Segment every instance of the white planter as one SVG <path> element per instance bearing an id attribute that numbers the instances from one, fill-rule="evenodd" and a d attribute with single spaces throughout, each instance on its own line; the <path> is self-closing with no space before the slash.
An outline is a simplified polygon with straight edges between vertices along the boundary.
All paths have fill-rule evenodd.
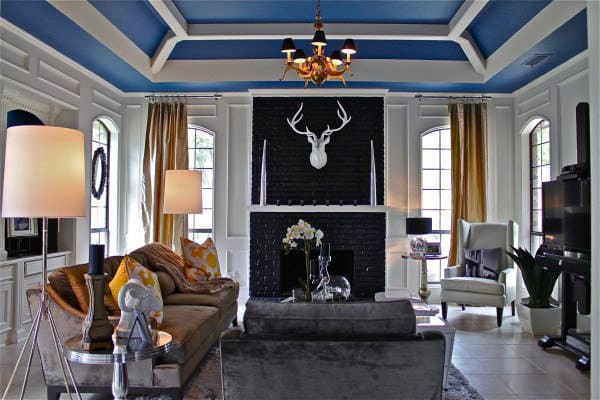
<path id="1" fill-rule="evenodd" d="M 517 314 L 524 331 L 528 332 L 535 336 L 552 335 L 559 335 L 561 326 L 561 306 L 554 306 L 550 308 L 531 308 L 521 303 L 517 303 Z"/>

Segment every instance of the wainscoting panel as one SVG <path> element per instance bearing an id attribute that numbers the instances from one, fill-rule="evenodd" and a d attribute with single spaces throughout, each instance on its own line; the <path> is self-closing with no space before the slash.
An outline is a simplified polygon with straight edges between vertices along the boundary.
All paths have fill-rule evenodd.
<path id="1" fill-rule="evenodd" d="M 246 104 L 230 104 L 228 110 L 228 162 L 227 166 L 228 170 L 227 179 L 228 194 L 227 201 L 227 237 L 243 237 L 247 236 L 248 214 L 246 210 L 247 204 L 247 175 L 239 173 L 246 170 L 249 163 L 248 157 L 247 141 L 250 106 Z"/>

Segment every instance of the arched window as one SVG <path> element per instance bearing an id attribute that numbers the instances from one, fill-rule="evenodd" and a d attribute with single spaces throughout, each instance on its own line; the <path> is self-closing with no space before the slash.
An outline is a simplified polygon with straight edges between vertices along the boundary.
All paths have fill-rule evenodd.
<path id="1" fill-rule="evenodd" d="M 200 243 L 213 234 L 213 189 L 214 167 L 214 133 L 206 129 L 199 127 L 190 125 L 188 128 L 189 169 L 198 170 L 202 171 L 202 190 L 203 214 L 188 214 L 188 237 L 189 239 Z"/>
<path id="2" fill-rule="evenodd" d="M 550 149 L 549 121 L 545 119 L 540 119 L 531 130 L 529 135 L 530 153 L 530 250 L 534 255 L 543 240 L 542 211 L 542 182 L 551 180 Z"/>
<path id="3" fill-rule="evenodd" d="M 116 158 L 113 159 L 113 139 L 117 133 L 117 126 L 109 117 L 98 117 L 92 123 L 92 166 L 90 224 L 90 244 L 104 244 L 106 255 L 116 253 L 116 196 L 111 189 L 115 187 L 116 173 Z"/>
<path id="4" fill-rule="evenodd" d="M 432 234 L 427 236 L 427 240 L 441 243 L 441 253 L 447 255 L 449 251 L 451 227 L 451 204 L 452 198 L 451 175 L 451 148 L 450 131 L 448 127 L 441 127 L 427 131 L 421 135 L 421 216 L 432 218 Z M 442 276 L 442 262 L 438 260 L 429 260 L 428 265 L 428 283 L 439 283 Z"/>

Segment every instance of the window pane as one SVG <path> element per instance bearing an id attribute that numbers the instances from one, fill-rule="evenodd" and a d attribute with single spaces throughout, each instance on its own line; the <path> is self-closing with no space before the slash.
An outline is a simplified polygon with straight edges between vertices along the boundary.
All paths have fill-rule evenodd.
<path id="1" fill-rule="evenodd" d="M 531 235 L 530 240 L 530 244 L 531 252 L 534 256 L 540 246 L 543 242 L 543 236 L 539 235 Z"/>
<path id="2" fill-rule="evenodd" d="M 549 143 L 545 143 L 541 145 L 540 144 L 541 150 L 541 163 L 544 164 L 550 164 L 550 147 Z"/>
<path id="3" fill-rule="evenodd" d="M 541 171 L 539 167 L 533 167 L 531 170 L 531 186 L 532 188 L 536 188 L 541 187 L 542 180 L 541 179 Z"/>
<path id="4" fill-rule="evenodd" d="M 548 142 L 550 141 L 549 132 L 549 125 L 547 121 L 543 123 L 541 127 L 541 142 Z"/>
<path id="5" fill-rule="evenodd" d="M 532 166 L 532 167 L 541 165 L 541 146 L 537 145 L 532 148 L 531 158 Z"/>
<path id="6" fill-rule="evenodd" d="M 539 211 L 533 211 L 532 213 L 532 217 L 531 230 L 535 232 L 542 232 L 542 212 L 541 210 Z"/>
<path id="7" fill-rule="evenodd" d="M 449 129 L 445 129 L 440 131 L 440 147 L 444 149 L 450 149 L 451 147 L 451 138 L 450 131 Z"/>
<path id="8" fill-rule="evenodd" d="M 550 180 L 550 165 L 545 165 L 541 167 L 542 171 L 542 181 L 545 182 Z"/>
<path id="9" fill-rule="evenodd" d="M 431 148 L 435 149 L 439 148 L 439 135 L 438 131 L 435 131 L 428 134 L 422 136 L 422 148 L 424 149 Z"/>
<path id="10" fill-rule="evenodd" d="M 449 190 L 442 190 L 440 194 L 441 203 L 439 208 L 446 209 L 451 209 L 452 202 L 451 195 L 451 191 Z"/>
<path id="11" fill-rule="evenodd" d="M 213 148 L 213 136 L 210 134 L 205 132 L 199 131 L 197 131 L 197 133 L 195 143 L 195 147 L 202 148 Z"/>
<path id="12" fill-rule="evenodd" d="M 440 228 L 440 212 L 437 210 L 422 210 L 422 213 L 421 211 L 422 216 L 432 218 L 432 230 L 439 230 Z"/>
<path id="13" fill-rule="evenodd" d="M 450 169 L 451 167 L 451 154 L 450 150 L 442 150 L 441 153 L 440 163 L 440 167 L 443 168 Z"/>
<path id="14" fill-rule="evenodd" d="M 444 189 L 451 189 L 452 180 L 451 177 L 451 170 L 442 170 L 441 173 L 441 188 Z"/>
<path id="15" fill-rule="evenodd" d="M 189 216 L 188 229 L 212 229 L 212 210 L 203 210 L 203 214 L 194 214 Z"/>
<path id="16" fill-rule="evenodd" d="M 202 192 L 202 201 L 203 209 L 212 209 L 213 207 L 213 190 L 211 189 L 203 189 Z"/>
<path id="17" fill-rule="evenodd" d="M 440 275 L 441 267 L 441 261 L 439 260 L 428 260 L 427 263 L 427 279 L 429 283 L 436 283 L 440 282 L 440 278 L 441 274 Z"/>
<path id="18" fill-rule="evenodd" d="M 541 139 L 541 131 L 538 125 L 533 132 L 531 134 L 531 141 L 532 145 L 535 145 L 540 143 Z"/>
<path id="19" fill-rule="evenodd" d="M 427 209 L 438 209 L 440 208 L 439 191 L 435 190 L 423 190 L 422 193 L 422 208 Z"/>
<path id="20" fill-rule="evenodd" d="M 451 230 L 451 210 L 442 210 L 440 213 L 440 230 L 444 230 L 448 231 Z"/>
<path id="21" fill-rule="evenodd" d="M 205 188 L 213 188 L 213 170 L 211 169 L 203 169 L 202 172 L 202 187 Z"/>
<path id="22" fill-rule="evenodd" d="M 438 189 L 440 186 L 440 174 L 439 170 L 423 170 L 422 179 L 422 189 Z"/>
<path id="23" fill-rule="evenodd" d="M 195 168 L 212 168 L 213 164 L 213 149 L 196 149 L 195 152 Z"/>
<path id="24" fill-rule="evenodd" d="M 199 243 L 203 243 L 210 235 L 211 237 L 211 233 L 197 232 L 190 232 L 188 236 L 189 239 L 193 241 Z"/>
<path id="25" fill-rule="evenodd" d="M 422 153 L 422 168 L 427 169 L 435 169 L 439 168 L 440 164 L 440 158 L 439 151 L 437 150 L 423 150 Z"/>
<path id="26" fill-rule="evenodd" d="M 542 209 L 542 189 L 535 189 L 531 191 L 532 207 L 535 211 L 536 210 Z"/>

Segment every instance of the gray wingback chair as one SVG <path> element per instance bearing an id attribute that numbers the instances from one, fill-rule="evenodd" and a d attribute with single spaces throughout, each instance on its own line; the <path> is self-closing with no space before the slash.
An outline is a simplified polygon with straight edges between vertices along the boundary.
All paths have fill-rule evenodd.
<path id="1" fill-rule="evenodd" d="M 507 223 L 472 223 L 462 220 L 458 220 L 458 238 L 457 265 L 446 268 L 444 274 L 445 278 L 441 280 L 441 301 L 443 318 L 447 319 L 447 302 L 453 302 L 463 306 L 468 305 L 497 307 L 497 326 L 502 326 L 503 310 L 506 305 L 511 304 L 512 317 L 515 315 L 516 281 L 517 275 L 511 259 L 503 251 L 510 251 L 511 246 L 518 247 L 518 224 L 510 219 Z M 502 248 L 503 252 L 500 258 L 499 276 L 498 281 L 483 278 L 467 277 L 466 273 L 464 249 L 491 249 L 494 248 Z"/>

